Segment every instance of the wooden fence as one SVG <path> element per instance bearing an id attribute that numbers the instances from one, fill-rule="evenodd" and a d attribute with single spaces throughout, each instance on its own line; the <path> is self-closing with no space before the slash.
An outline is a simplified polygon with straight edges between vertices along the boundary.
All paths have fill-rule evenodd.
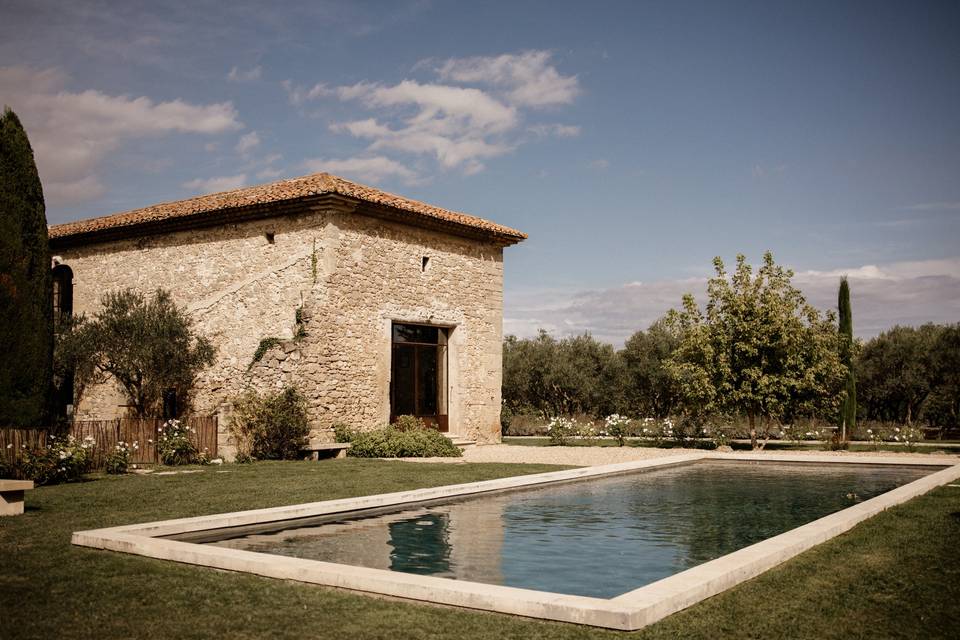
<path id="1" fill-rule="evenodd" d="M 150 419 L 123 418 L 111 420 L 93 420 L 77 421 L 72 424 L 68 433 L 80 440 L 90 435 L 95 443 L 92 452 L 93 469 L 102 469 L 109 454 L 120 441 L 132 445 L 135 441 L 139 448 L 131 453 L 130 462 L 137 464 L 155 464 L 159 462 L 156 445 L 158 429 L 165 423 L 161 419 Z M 0 461 L 10 465 L 16 465 L 25 450 L 35 450 L 41 448 L 48 440 L 49 430 L 0 429 Z M 185 420 L 190 429 L 189 438 L 200 452 L 206 452 L 211 459 L 217 457 L 217 434 L 218 422 L 216 416 L 195 416 Z"/>

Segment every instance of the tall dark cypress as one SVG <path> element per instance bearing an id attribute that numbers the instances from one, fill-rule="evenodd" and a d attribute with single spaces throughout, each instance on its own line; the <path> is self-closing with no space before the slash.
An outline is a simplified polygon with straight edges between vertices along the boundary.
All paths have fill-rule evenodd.
<path id="1" fill-rule="evenodd" d="M 40 425 L 48 419 L 52 382 L 53 323 L 51 265 L 43 193 L 31 146 L 19 119 L 9 108 L 5 108 L 0 120 L 0 351 L 0 426 L 30 427 Z"/>
<path id="2" fill-rule="evenodd" d="M 857 406 L 855 373 L 853 367 L 853 329 L 849 287 L 847 277 L 841 278 L 838 296 L 839 318 L 839 331 L 841 335 L 841 360 L 848 370 L 845 385 L 845 393 L 838 420 L 841 436 L 847 441 L 856 425 Z"/>

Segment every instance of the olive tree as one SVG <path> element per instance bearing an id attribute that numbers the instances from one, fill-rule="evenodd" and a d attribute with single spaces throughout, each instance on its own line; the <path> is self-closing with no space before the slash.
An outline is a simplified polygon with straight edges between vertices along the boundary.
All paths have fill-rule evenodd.
<path id="1" fill-rule="evenodd" d="M 57 353 L 64 360 L 57 366 L 70 367 L 76 372 L 76 392 L 91 384 L 103 382 L 112 377 L 124 390 L 137 417 L 158 416 L 162 413 L 164 394 L 173 391 L 178 399 L 186 400 L 200 372 L 214 361 L 215 350 L 210 341 L 194 332 L 192 319 L 186 311 L 176 306 L 168 292 L 158 289 L 150 299 L 140 293 L 130 290 L 107 293 L 102 297 L 102 308 L 89 319 L 78 317 L 59 341 Z"/>
<path id="2" fill-rule="evenodd" d="M 838 409 L 840 384 L 847 370 L 839 359 L 839 336 L 832 312 L 822 316 L 791 283 L 793 272 L 776 264 L 771 252 L 766 252 L 756 274 L 743 255 L 737 255 L 735 270 L 729 275 L 720 257 L 714 259 L 715 276 L 708 281 L 706 307 L 702 311 L 691 294 L 684 295 L 682 308 L 669 312 L 667 322 L 679 337 L 679 342 L 667 365 L 679 387 L 685 411 L 698 414 L 720 413 L 745 415 L 748 419 L 752 446 L 758 449 L 760 435 L 765 445 L 773 425 L 800 415 L 831 415 Z"/>
<path id="3" fill-rule="evenodd" d="M 678 400 L 678 391 L 677 386 L 665 364 L 672 354 L 677 345 L 677 337 L 669 328 L 665 319 L 660 319 L 651 325 L 647 331 L 637 331 L 626 342 L 623 350 L 619 352 L 625 371 L 625 378 L 623 387 L 624 407 L 631 415 L 648 417 L 665 418 L 674 413 Z"/>

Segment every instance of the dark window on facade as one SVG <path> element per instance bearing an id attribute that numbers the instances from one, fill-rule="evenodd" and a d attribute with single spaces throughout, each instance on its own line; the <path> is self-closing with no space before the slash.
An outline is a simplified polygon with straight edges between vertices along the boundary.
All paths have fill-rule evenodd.
<path id="1" fill-rule="evenodd" d="M 411 324 L 393 324 L 392 335 L 391 389 L 391 418 L 402 415 L 414 415 L 420 417 L 430 425 L 443 431 L 447 431 L 447 346 L 448 330 L 440 327 Z"/>
<path id="2" fill-rule="evenodd" d="M 71 268 L 62 264 L 54 267 L 52 271 L 52 303 L 54 315 L 55 331 L 58 330 L 60 321 L 71 316 L 73 311 L 73 274 Z M 70 408 L 74 402 L 74 370 L 67 370 L 54 377 L 55 410 L 58 418 L 67 418 L 70 414 Z"/>
<path id="3" fill-rule="evenodd" d="M 54 317 L 55 321 L 60 319 L 64 315 L 68 316 L 72 315 L 73 307 L 73 274 L 71 268 L 62 264 L 57 266 L 52 270 L 53 290 L 53 303 Z"/>

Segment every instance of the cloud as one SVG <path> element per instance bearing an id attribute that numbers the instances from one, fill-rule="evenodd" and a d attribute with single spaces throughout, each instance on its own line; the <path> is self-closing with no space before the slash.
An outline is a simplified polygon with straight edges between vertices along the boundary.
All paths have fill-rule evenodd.
<path id="1" fill-rule="evenodd" d="M 287 94 L 290 104 L 296 106 L 300 106 L 309 101 L 328 96 L 333 95 L 333 91 L 327 88 L 325 84 L 319 83 L 309 88 L 302 86 L 293 84 L 291 80 L 285 80 L 280 83 Z"/>
<path id="2" fill-rule="evenodd" d="M 237 152 L 244 155 L 248 153 L 259 145 L 261 141 L 256 131 L 252 131 L 241 136 L 235 148 Z"/>
<path id="3" fill-rule="evenodd" d="M 179 100 L 156 102 L 146 97 L 114 96 L 94 90 L 76 92 L 66 91 L 67 77 L 56 69 L 38 70 L 25 67 L 0 67 L 0 97 L 19 114 L 30 136 L 48 204 L 55 206 L 68 206 L 100 197 L 105 190 L 97 173 L 105 157 L 132 139 L 182 133 L 213 135 L 242 128 L 235 110 L 230 102 L 198 105 Z"/>
<path id="4" fill-rule="evenodd" d="M 946 202 L 933 202 L 916 204 L 905 207 L 906 210 L 924 212 L 928 212 L 933 211 L 937 212 L 942 211 L 960 211 L 960 201 L 950 201 Z"/>
<path id="5" fill-rule="evenodd" d="M 409 168 L 395 161 L 383 156 L 374 156 L 370 157 L 356 157 L 340 159 L 328 158 L 330 159 L 318 158 L 307 160 L 304 164 L 305 168 L 312 172 L 327 172 L 372 182 L 378 182 L 389 177 L 397 177 L 409 183 L 415 183 L 420 180 L 419 176 Z"/>
<path id="6" fill-rule="evenodd" d="M 595 170 L 602 171 L 607 170 L 610 166 L 609 160 L 601 158 L 589 162 L 588 167 Z"/>
<path id="7" fill-rule="evenodd" d="M 203 179 L 196 179 L 183 183 L 183 187 L 194 191 L 200 194 L 206 194 L 232 190 L 245 186 L 247 183 L 247 178 L 246 174 L 237 174 L 239 175 L 214 177 Z"/>
<path id="8" fill-rule="evenodd" d="M 308 101 L 334 97 L 341 102 L 357 104 L 373 116 L 332 123 L 329 129 L 365 141 L 368 146 L 358 159 L 369 162 L 372 157 L 424 157 L 432 159 L 443 170 L 457 170 L 467 176 L 482 171 L 487 160 L 513 152 L 517 147 L 537 136 L 574 137 L 581 129 L 576 125 L 537 123 L 523 126 L 530 109 L 569 103 L 579 94 L 576 76 L 564 76 L 550 63 L 551 53 L 544 51 L 531 51 L 518 54 L 445 60 L 432 70 L 440 82 L 405 79 L 395 84 L 367 81 L 332 88 L 320 83 L 309 89 L 286 81 L 283 85 L 292 104 L 299 106 Z M 433 65 L 434 61 L 422 61 L 414 69 Z"/>
<path id="9" fill-rule="evenodd" d="M 828 271 L 811 270 L 798 272 L 793 281 L 812 304 L 822 309 L 835 309 L 839 277 L 847 275 L 850 283 L 855 332 L 860 337 L 869 338 L 897 324 L 916 325 L 928 322 L 951 323 L 960 319 L 960 258 L 860 266 Z M 531 337 L 540 327 L 559 335 L 573 335 L 589 331 L 599 339 L 619 345 L 635 331 L 646 328 L 671 308 L 679 307 L 683 294 L 691 293 L 704 303 L 707 277 L 647 282 L 630 282 L 614 288 L 575 291 L 558 289 L 505 292 L 504 333 Z"/>
<path id="10" fill-rule="evenodd" d="M 227 80 L 231 82 L 243 83 L 246 82 L 252 82 L 260 79 L 262 75 L 262 67 L 258 65 L 247 70 L 240 70 L 237 66 L 232 67 L 227 76 Z"/>
<path id="11" fill-rule="evenodd" d="M 483 84 L 505 90 L 507 101 L 516 106 L 542 107 L 555 105 L 570 104 L 580 93 L 577 76 L 564 76 L 550 63 L 551 52 L 540 50 L 486 57 L 453 58 L 446 61 L 437 69 L 438 76 L 444 80 L 462 83 Z"/>
<path id="12" fill-rule="evenodd" d="M 336 92 L 340 100 L 361 102 L 366 108 L 408 109 L 393 127 L 372 118 L 332 125 L 332 129 L 371 141 L 369 147 L 371 151 L 394 150 L 408 154 L 432 155 L 444 169 L 461 168 L 467 175 L 483 169 L 480 159 L 495 157 L 509 152 L 513 147 L 496 136 L 517 126 L 517 110 L 476 89 L 406 81 L 392 86 L 363 83 L 338 88 Z"/>
<path id="13" fill-rule="evenodd" d="M 544 137 L 553 136 L 563 138 L 575 137 L 581 134 L 581 129 L 579 126 L 558 124 L 537 124 L 527 127 L 529 131 L 537 136 Z"/>

